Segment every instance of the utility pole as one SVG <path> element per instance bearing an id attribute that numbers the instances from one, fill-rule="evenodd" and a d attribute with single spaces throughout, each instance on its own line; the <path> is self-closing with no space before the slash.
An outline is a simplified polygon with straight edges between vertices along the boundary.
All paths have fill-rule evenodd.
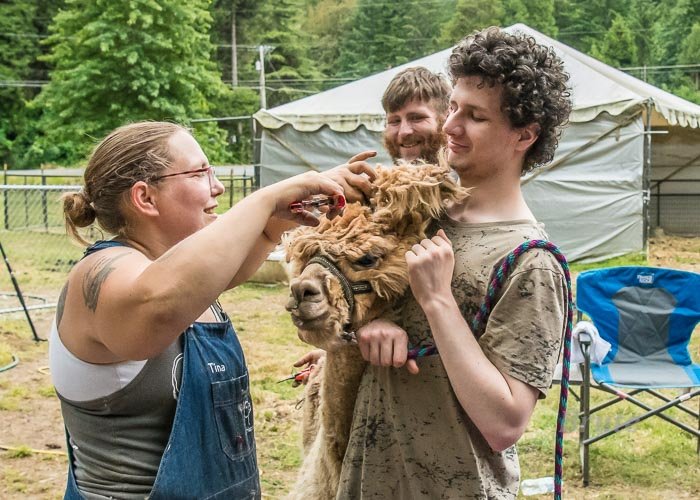
<path id="1" fill-rule="evenodd" d="M 259 58 L 258 62 L 260 75 L 259 86 L 260 84 L 260 104 L 262 109 L 266 109 L 266 96 L 265 81 L 265 77 L 264 56 L 266 47 L 263 45 L 259 45 Z"/>
<path id="2" fill-rule="evenodd" d="M 236 28 L 236 6 L 237 0 L 232 0 L 232 9 L 231 32 L 231 45 L 232 83 L 232 87 L 238 87 L 237 66 L 237 51 Z"/>

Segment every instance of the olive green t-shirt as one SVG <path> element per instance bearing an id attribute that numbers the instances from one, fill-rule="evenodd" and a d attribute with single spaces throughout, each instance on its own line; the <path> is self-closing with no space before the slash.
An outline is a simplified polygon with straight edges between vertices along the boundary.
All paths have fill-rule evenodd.
<path id="1" fill-rule="evenodd" d="M 353 425 L 341 475 L 338 499 L 420 499 L 515 498 L 519 484 L 519 464 L 515 446 L 499 453 L 493 451 L 464 411 L 453 392 L 440 357 L 436 355 L 419 359 L 420 374 L 414 376 L 401 369 L 368 366 L 363 376 L 355 407 Z M 538 389 L 542 398 L 546 395 L 558 357 L 565 321 L 565 283 L 562 270 L 555 257 L 545 250 L 533 249 L 521 256 L 500 294 L 479 343 L 486 356 L 499 370 Z M 469 323 L 483 301 L 494 266 L 526 239 L 546 239 L 542 225 L 529 221 L 515 221 L 493 224 L 471 224 L 445 219 L 438 223 L 453 243 L 455 262 L 452 289 L 463 316 Z M 410 294 L 405 297 L 401 325 L 408 333 L 410 345 L 432 344 L 432 335 L 423 311 Z"/>

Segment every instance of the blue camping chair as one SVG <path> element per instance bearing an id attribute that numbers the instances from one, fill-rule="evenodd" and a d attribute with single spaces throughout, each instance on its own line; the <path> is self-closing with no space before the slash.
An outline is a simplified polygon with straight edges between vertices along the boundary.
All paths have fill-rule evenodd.
<path id="1" fill-rule="evenodd" d="M 677 270 L 646 267 L 619 267 L 583 272 L 578 276 L 576 297 L 579 321 L 583 312 L 590 317 L 600 334 L 612 346 L 601 365 L 590 363 L 590 338 L 579 338 L 584 360 L 582 370 L 580 428 L 579 438 L 584 486 L 589 484 L 589 447 L 596 442 L 650 417 L 657 416 L 693 435 L 698 439 L 698 453 L 700 453 L 700 412 L 694 411 L 682 404 L 700 394 L 700 365 L 693 363 L 688 351 L 688 344 L 694 329 L 700 318 L 700 274 Z M 645 413 L 594 436 L 589 435 L 590 415 L 622 401 L 626 401 L 644 409 Z M 670 408 L 677 408 L 699 420 L 697 430 L 663 413 Z M 590 408 L 590 388 L 599 389 L 613 395 L 612 399 Z M 653 407 L 634 396 L 639 393 L 648 393 L 659 399 L 659 406 Z M 672 398 L 657 391 L 666 388 L 685 388 L 678 397 Z"/>

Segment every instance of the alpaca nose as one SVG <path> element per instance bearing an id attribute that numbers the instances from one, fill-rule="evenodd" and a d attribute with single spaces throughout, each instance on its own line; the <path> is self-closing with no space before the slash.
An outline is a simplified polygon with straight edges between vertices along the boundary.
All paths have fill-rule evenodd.
<path id="1" fill-rule="evenodd" d="M 321 296 L 321 289 L 319 284 L 312 280 L 306 279 L 300 279 L 298 278 L 291 281 L 290 287 L 293 300 L 298 304 L 305 301 L 317 301 Z"/>

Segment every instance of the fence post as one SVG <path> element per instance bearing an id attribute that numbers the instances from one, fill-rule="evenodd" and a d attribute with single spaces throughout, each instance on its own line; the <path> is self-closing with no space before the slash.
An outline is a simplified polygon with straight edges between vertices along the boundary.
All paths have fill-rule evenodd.
<path id="1" fill-rule="evenodd" d="M 46 232 L 48 233 L 48 219 L 47 196 L 47 191 L 42 189 L 42 211 L 44 224 Z M 44 164 L 41 167 L 41 182 L 42 186 L 46 186 L 46 177 L 44 171 Z"/>
<path id="2" fill-rule="evenodd" d="M 23 190 L 24 195 L 23 197 L 24 201 L 24 205 L 25 223 L 24 225 L 26 229 L 27 228 L 29 227 L 29 219 L 28 200 L 29 192 L 26 188 L 25 190 Z M 23 176 L 23 183 L 25 186 L 28 184 L 28 180 L 27 175 Z"/>
<path id="3" fill-rule="evenodd" d="M 229 168 L 229 208 L 233 207 L 233 186 L 234 188 L 233 179 L 233 168 Z"/>
<path id="4" fill-rule="evenodd" d="M 4 226 L 5 230 L 9 230 L 9 204 L 8 199 L 9 193 L 6 187 L 3 192 L 4 217 Z M 7 174 L 8 166 L 5 162 L 3 166 L 4 177 L 3 184 L 6 185 L 8 184 L 8 178 Z"/>

